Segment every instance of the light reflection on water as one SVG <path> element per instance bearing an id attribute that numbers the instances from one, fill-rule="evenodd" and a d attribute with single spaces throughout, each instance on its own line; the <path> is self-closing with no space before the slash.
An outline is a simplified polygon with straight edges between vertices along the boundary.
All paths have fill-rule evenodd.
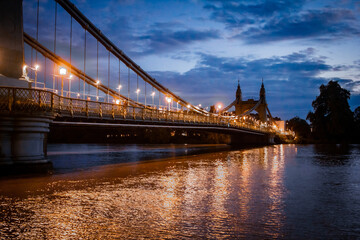
<path id="1" fill-rule="evenodd" d="M 208 238 L 212 239 L 245 238 L 284 238 L 353 238 L 360 237 L 360 174 L 360 147 L 355 145 L 342 148 L 327 146 L 278 145 L 253 149 L 215 153 L 173 158 L 160 161 L 140 162 L 100 166 L 84 171 L 32 178 L 0 180 L 0 238 L 37 239 L 43 238 L 56 239 L 83 239 L 184 238 Z"/>

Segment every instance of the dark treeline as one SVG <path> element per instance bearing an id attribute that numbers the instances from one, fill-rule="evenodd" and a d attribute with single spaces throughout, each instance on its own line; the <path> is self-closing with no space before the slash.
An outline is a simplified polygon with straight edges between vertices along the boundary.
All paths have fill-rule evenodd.
<path id="1" fill-rule="evenodd" d="M 306 119 L 310 122 L 310 124 L 305 120 L 298 117 L 295 117 L 287 121 L 287 127 L 296 133 L 296 141 L 300 143 L 359 143 L 360 141 L 359 137 L 360 131 L 360 107 L 357 107 L 353 113 L 351 110 L 348 101 L 350 98 L 350 93 L 348 90 L 341 88 L 337 81 L 331 81 L 326 85 L 320 85 L 320 94 L 312 103 L 313 111 L 309 112 Z"/>

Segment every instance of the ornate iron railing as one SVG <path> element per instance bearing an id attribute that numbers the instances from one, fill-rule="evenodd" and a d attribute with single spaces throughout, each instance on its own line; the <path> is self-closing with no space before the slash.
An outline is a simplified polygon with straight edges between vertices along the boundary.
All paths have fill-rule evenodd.
<path id="1" fill-rule="evenodd" d="M 134 120 L 158 122 L 190 123 L 194 125 L 212 125 L 226 127 L 232 127 L 244 129 L 249 129 L 264 132 L 273 132 L 272 128 L 268 127 L 266 128 L 238 119 L 236 120 L 215 114 L 203 115 L 190 111 L 175 111 L 161 110 L 153 108 L 142 108 L 130 106 L 126 106 L 117 104 L 62 97 L 55 93 L 45 90 L 24 88 L 0 87 L 0 111 L 4 112 L 48 112 L 58 116 L 70 116 L 75 118 L 79 117 L 105 119 L 122 120 Z"/>

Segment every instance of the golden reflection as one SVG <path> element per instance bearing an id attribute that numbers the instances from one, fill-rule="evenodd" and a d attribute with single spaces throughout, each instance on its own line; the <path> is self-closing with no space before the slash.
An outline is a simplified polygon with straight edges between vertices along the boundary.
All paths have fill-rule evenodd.
<path id="1" fill-rule="evenodd" d="M 273 159 L 272 157 L 271 161 L 271 165 L 269 178 L 269 187 L 266 192 L 267 192 L 269 201 L 269 205 L 267 210 L 263 217 L 263 221 L 267 223 L 271 228 L 264 229 L 269 235 L 272 231 L 275 238 L 281 237 L 278 234 L 283 226 L 283 216 L 284 196 L 285 188 L 283 179 L 284 173 L 284 152 L 283 145 L 278 145 L 274 147 Z M 274 228 L 276 231 L 274 232 Z"/>
<path id="2" fill-rule="evenodd" d="M 63 176 L 53 179 L 45 178 L 37 181 L 44 181 L 42 185 L 44 189 L 35 189 L 30 179 L 22 180 L 22 185 L 29 185 L 27 192 L 18 197 L 0 195 L 0 239 L 114 239 L 153 238 L 157 239 L 194 238 L 212 239 L 221 238 L 235 238 L 241 236 L 254 236 L 264 239 L 284 237 L 284 201 L 286 190 L 284 184 L 285 162 L 297 153 L 296 146 L 278 145 L 256 149 L 199 155 L 154 162 L 123 165 L 116 165 L 82 173 L 84 178 L 76 180 L 68 176 Z"/>
<path id="3" fill-rule="evenodd" d="M 220 218 L 224 218 L 226 212 L 224 208 L 224 202 L 228 195 L 227 188 L 228 183 L 227 182 L 227 178 L 228 174 L 227 169 L 224 165 L 225 165 L 223 161 L 219 160 L 217 160 L 215 164 L 213 184 L 212 195 L 213 199 L 212 204 L 212 208 L 217 212 L 217 216 L 216 217 Z"/>

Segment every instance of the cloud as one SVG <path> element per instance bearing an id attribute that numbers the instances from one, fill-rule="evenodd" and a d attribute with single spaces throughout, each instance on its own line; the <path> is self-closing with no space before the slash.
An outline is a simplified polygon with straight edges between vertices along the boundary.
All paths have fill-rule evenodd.
<path id="1" fill-rule="evenodd" d="M 311 108 L 311 103 L 319 93 L 319 86 L 326 83 L 331 79 L 320 77 L 320 73 L 327 72 L 336 71 L 337 66 L 333 66 L 326 63 L 324 57 L 316 55 L 316 50 L 312 48 L 308 48 L 285 56 L 256 59 L 222 57 L 201 53 L 197 53 L 200 58 L 196 66 L 189 71 L 182 74 L 174 72 L 151 72 L 151 75 L 181 96 L 195 104 L 201 103 L 205 107 L 221 101 L 224 105 L 229 104 L 234 100 L 237 81 L 239 77 L 244 98 L 258 98 L 259 91 L 261 83 L 263 77 L 267 94 L 267 99 L 270 109 L 275 116 L 279 116 L 286 119 L 298 115 L 304 119 Z M 352 94 L 356 95 L 356 89 L 360 88 L 358 83 L 351 79 L 345 79 L 337 78 L 342 86 L 352 91 Z"/>
<path id="2" fill-rule="evenodd" d="M 270 17 L 275 15 L 288 13 L 293 12 L 301 8 L 305 1 L 304 0 L 298 1 L 287 0 L 281 1 L 274 0 L 260 1 L 248 2 L 250 1 L 223 1 L 211 0 L 206 2 L 204 8 L 212 12 L 211 17 L 214 20 L 222 22 L 226 24 L 228 28 L 233 28 L 242 27 L 243 25 L 252 24 L 262 21 L 262 19 Z"/>
<path id="3" fill-rule="evenodd" d="M 360 33 L 360 28 L 355 15 L 352 9 L 331 8 L 313 9 L 304 9 L 304 5 L 307 1 L 269 1 L 261 0 L 254 3 L 248 3 L 248 1 L 206 1 L 204 8 L 211 12 L 210 19 L 224 23 L 228 29 L 232 30 L 235 34 L 232 38 L 244 40 L 247 44 L 258 44 L 256 43 L 308 38 L 318 40 L 332 40 L 352 36 L 358 36 Z"/>
<path id="4" fill-rule="evenodd" d="M 262 26 L 258 26 L 252 27 L 238 35 L 234 38 L 245 38 L 247 43 L 254 43 L 275 41 L 308 38 L 317 38 L 325 40 L 331 40 L 350 36 L 359 35 L 360 33 L 356 19 L 350 10 L 337 10 L 327 9 L 323 10 L 309 11 L 296 16 L 279 18 L 274 18 L 272 19 Z"/>
<path id="5" fill-rule="evenodd" d="M 176 50 L 186 45 L 190 44 L 194 42 L 211 40 L 212 39 L 218 39 L 220 36 L 218 30 L 197 30 L 191 29 L 175 31 L 160 29 L 156 29 L 154 30 L 150 30 L 145 34 L 138 37 L 137 39 L 143 43 L 144 50 L 140 54 L 150 54 L 159 53 Z"/>

